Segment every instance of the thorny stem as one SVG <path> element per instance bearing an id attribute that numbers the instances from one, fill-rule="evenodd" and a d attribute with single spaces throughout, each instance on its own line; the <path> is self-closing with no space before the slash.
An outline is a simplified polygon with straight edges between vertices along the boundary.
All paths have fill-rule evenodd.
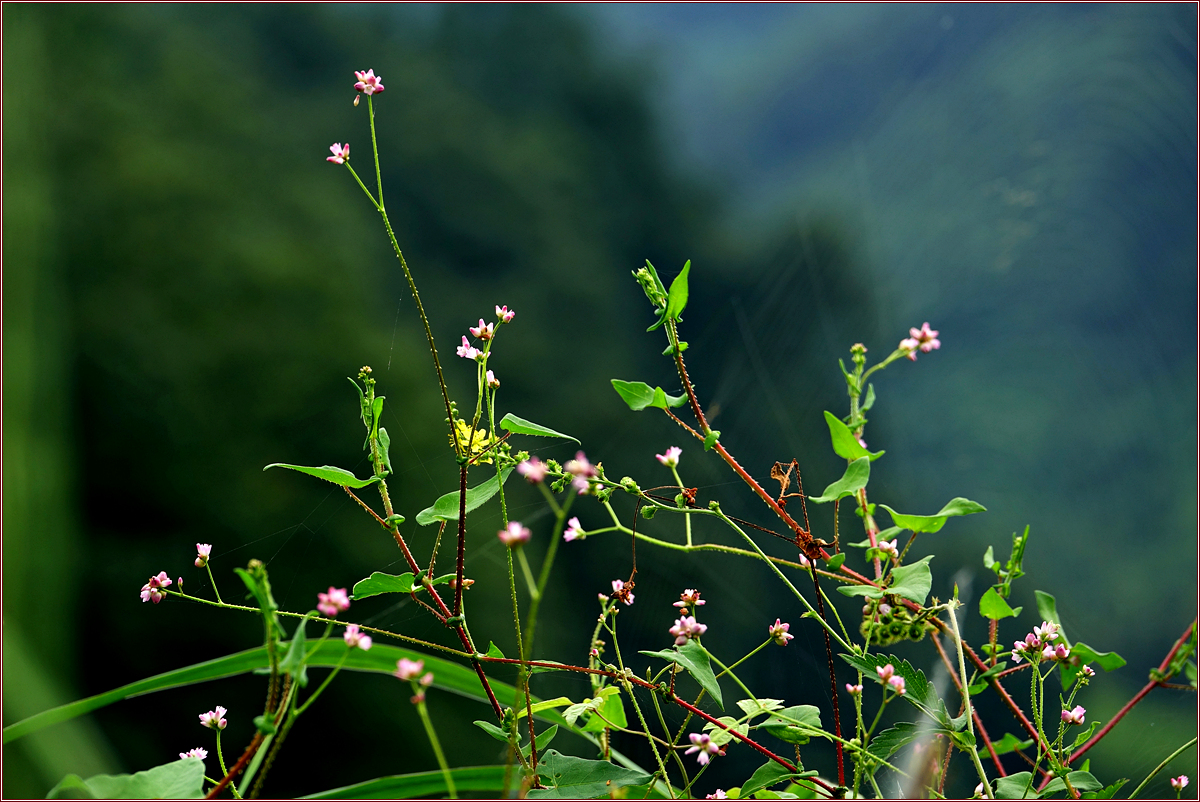
<path id="1" fill-rule="evenodd" d="M 971 712 L 974 723 L 979 732 L 980 737 L 988 751 L 996 767 L 1000 777 L 1007 776 L 992 742 L 979 717 L 977 711 L 973 708 Z M 942 645 L 938 633 L 932 633 L 931 638 L 957 690 L 962 693 L 962 686 L 960 680 L 952 665 L 948 655 Z"/>
<path id="2" fill-rule="evenodd" d="M 839 700 L 833 654 L 829 636 L 830 630 L 827 624 L 823 631 L 831 686 L 831 694 L 835 725 L 835 733 L 840 740 L 842 736 Z M 844 755 L 843 745 L 839 740 L 836 744 L 836 748 L 838 771 L 838 786 L 845 786 Z M 820 617 L 824 622 L 825 616 L 823 597 L 815 571 L 812 575 Z"/>
<path id="3" fill-rule="evenodd" d="M 257 732 L 242 755 L 229 772 L 205 795 L 205 799 L 212 799 L 222 790 L 233 781 L 235 776 L 244 770 L 261 745 L 264 738 L 261 732 Z"/>

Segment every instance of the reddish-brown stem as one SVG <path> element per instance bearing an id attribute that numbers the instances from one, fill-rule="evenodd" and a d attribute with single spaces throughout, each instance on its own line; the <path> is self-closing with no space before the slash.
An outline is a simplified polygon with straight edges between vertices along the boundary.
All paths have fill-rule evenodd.
<path id="1" fill-rule="evenodd" d="M 990 738 L 976 710 L 972 706 L 972 718 L 979 736 L 982 740 L 1001 777 L 1008 776 L 1001 763 Z M 944 648 L 940 642 L 938 635 L 934 633 L 931 638 L 960 696 L 963 692 L 961 681 Z"/>
<path id="2" fill-rule="evenodd" d="M 461 615 L 465 557 L 466 527 L 466 499 L 468 466 L 465 462 L 460 469 L 460 483 L 458 529 L 458 543 L 456 573 L 455 599 L 454 612 L 455 616 Z"/>
<path id="3" fill-rule="evenodd" d="M 1163 685 L 1163 681 L 1151 680 L 1127 703 L 1090 739 L 1066 759 L 1069 764 L 1085 753 L 1100 740 L 1137 704 L 1157 686 Z M 1158 670 L 1160 674 L 1165 673 L 1174 657 L 1183 644 L 1190 638 L 1197 622 L 1193 622 L 1177 640 L 1160 665 Z"/>
<path id="4" fill-rule="evenodd" d="M 839 701 L 833 653 L 828 628 L 822 627 L 827 654 L 835 728 L 835 734 L 838 739 L 842 738 Z M 844 757 L 844 747 L 839 739 L 835 741 L 837 760 L 839 786 L 845 786 Z M 826 617 L 822 595 L 815 571 L 812 575 L 819 614 L 824 622 Z"/>
<path id="5" fill-rule="evenodd" d="M 998 627 L 998 619 L 990 619 L 989 628 L 989 640 L 991 656 L 990 665 L 994 667 L 997 661 L 997 651 L 996 647 Z"/>
<path id="6" fill-rule="evenodd" d="M 877 530 L 871 523 L 872 519 L 870 516 L 865 487 L 859 489 L 856 495 L 866 528 L 869 542 L 872 548 L 878 547 Z M 877 554 L 873 560 L 873 564 L 877 581 L 882 575 L 882 570 L 880 558 Z"/>
<path id="7" fill-rule="evenodd" d="M 230 783 L 245 768 L 265 739 L 260 731 L 254 737 L 242 755 L 230 770 L 206 795 L 205 799 L 212 799 Z"/>

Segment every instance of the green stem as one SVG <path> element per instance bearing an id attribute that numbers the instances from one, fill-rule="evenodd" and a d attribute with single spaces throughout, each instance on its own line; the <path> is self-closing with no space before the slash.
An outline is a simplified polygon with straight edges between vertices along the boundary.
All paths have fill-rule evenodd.
<path id="1" fill-rule="evenodd" d="M 378 152 L 376 136 L 375 120 L 373 106 L 373 96 L 368 94 L 368 105 L 371 135 L 379 201 L 379 207 L 382 212 L 384 204 L 383 199 L 383 192 L 380 171 L 380 162 Z"/>
<path id="2" fill-rule="evenodd" d="M 222 601 L 212 573 L 207 559 L 205 562 L 205 567 L 208 573 L 218 603 L 222 603 Z"/>
<path id="3" fill-rule="evenodd" d="M 967 731 L 971 738 L 971 743 L 974 744 L 974 736 L 972 706 L 970 698 L 970 682 L 966 672 L 965 661 L 962 641 L 955 612 L 955 607 L 957 600 L 947 605 L 947 609 L 955 638 L 959 664 L 959 669 L 962 681 L 961 687 L 966 718 Z M 979 751 L 973 747 L 966 750 L 970 752 L 986 798 L 994 798 L 990 784 L 979 757 Z"/>
<path id="4" fill-rule="evenodd" d="M 727 666 L 724 664 L 702 645 L 699 640 L 695 640 L 696 644 L 700 646 L 709 657 L 711 661 L 717 664 L 722 669 L 722 675 L 728 674 L 742 690 L 746 694 L 748 699 L 756 700 L 757 698 L 743 683 L 732 670 L 733 666 Z"/>
<path id="5" fill-rule="evenodd" d="M 1132 793 L 1129 798 L 1134 799 L 1148 783 L 1177 756 L 1189 748 L 1197 744 L 1197 738 L 1193 738 L 1170 755 L 1158 765 Z"/>
<path id="6" fill-rule="evenodd" d="M 531 599 L 531 610 L 533 605 L 537 600 L 540 595 L 525 553 L 523 548 L 519 548 L 517 556 L 523 573 Z"/>
<path id="7" fill-rule="evenodd" d="M 650 732 L 643 713 L 633 693 L 632 684 L 628 678 L 619 647 L 615 631 L 615 616 L 610 631 L 612 636 L 614 649 L 620 669 L 623 675 L 620 680 L 638 717 L 642 730 L 653 753 L 669 797 L 673 799 L 675 798 L 665 764 L 655 743 L 655 739 Z"/>
<path id="8" fill-rule="evenodd" d="M 693 545 L 691 519 L 690 513 L 684 515 L 685 521 L 686 543 L 689 548 Z M 672 473 L 679 488 L 683 490 L 684 486 L 675 466 L 670 466 Z"/>
<path id="9" fill-rule="evenodd" d="M 456 788 L 446 760 L 432 723 L 427 711 L 425 702 L 422 700 L 417 702 L 416 707 L 425 729 L 436 758 L 441 770 L 447 786 L 448 794 L 451 799 L 457 799 Z"/>
<path id="10" fill-rule="evenodd" d="M 321 684 L 310 696 L 304 703 L 295 709 L 291 716 L 294 718 L 302 714 L 320 695 L 331 682 L 341 669 L 345 661 L 351 652 L 351 648 L 347 648 L 343 657 Z"/>
<path id="11" fill-rule="evenodd" d="M 221 748 L 221 729 L 216 730 L 216 748 L 219 765 L 223 776 L 228 776 L 228 771 L 226 767 Z M 234 797 L 238 799 L 242 798 L 234 782 L 231 780 L 229 786 Z"/>
<path id="12" fill-rule="evenodd" d="M 347 168 L 357 183 L 371 201 L 372 204 L 376 210 L 382 212 L 382 208 L 379 203 L 369 190 L 365 186 L 351 165 L 349 161 L 345 162 Z"/>
<path id="13" fill-rule="evenodd" d="M 525 650 L 529 654 L 533 654 L 533 647 L 541 601 L 544 597 L 546 587 L 561 539 L 561 535 L 566 517 L 577 494 L 569 491 L 565 500 L 556 512 L 554 526 L 551 532 L 550 542 L 541 567 L 536 587 L 536 592 L 532 593 L 531 602 L 527 620 Z"/>

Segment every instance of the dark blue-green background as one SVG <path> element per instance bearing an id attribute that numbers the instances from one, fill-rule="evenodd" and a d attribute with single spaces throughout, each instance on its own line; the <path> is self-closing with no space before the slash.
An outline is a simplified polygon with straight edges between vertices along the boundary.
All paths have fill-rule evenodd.
<path id="1" fill-rule="evenodd" d="M 307 610 L 319 590 L 397 567 L 395 547 L 343 497 L 303 477 L 260 472 L 271 461 L 363 467 L 354 397 L 343 377 L 371 363 L 387 397 L 398 509 L 410 517 L 456 483 L 422 334 L 380 225 L 346 172 L 322 161 L 330 142 L 350 140 L 359 172 L 370 173 L 365 107 L 352 108 L 352 70 L 374 67 L 388 86 L 376 105 L 389 213 L 426 299 L 454 393 L 466 406 L 472 377 L 451 347 L 496 302 L 519 310 L 494 359 L 504 409 L 578 436 L 592 458 L 647 485 L 670 480 L 652 456 L 674 442 L 684 446 L 683 478 L 741 515 L 768 522 L 731 475 L 663 418 L 629 412 L 607 385 L 612 376 L 675 386 L 631 271 L 649 257 L 668 276 L 693 259 L 689 366 L 724 442 L 756 476 L 796 456 L 811 493 L 841 475 L 820 412 L 846 413 L 837 361 L 858 340 L 880 357 L 924 319 L 941 332 L 942 350 L 884 371 L 867 441 L 889 453 L 873 466 L 872 500 L 924 514 L 961 494 L 990 509 L 918 541 L 915 553 L 936 553 L 934 594 L 948 596 L 953 575 L 976 599 L 987 581 L 980 555 L 1029 523 L 1033 535 L 1016 598 L 1028 611 L 1001 633 L 1011 641 L 1033 625 L 1033 589 L 1054 591 L 1071 638 L 1123 653 L 1131 665 L 1096 682 L 1082 701 L 1096 719 L 1108 719 L 1196 614 L 1196 13 L 1191 5 L 421 7 L 4 6 L 4 723 L 64 701 L 256 643 L 256 621 L 177 604 L 141 605 L 135 591 L 159 569 L 203 587 L 189 556 L 195 541 L 214 543 L 216 580 L 234 595 L 232 567 L 263 558 L 284 607 Z M 622 616 L 624 651 L 665 646 L 673 597 L 686 585 L 706 592 L 707 645 L 731 660 L 756 644 L 777 615 L 794 621 L 795 642 L 749 663 L 745 673 L 762 695 L 825 705 L 822 639 L 757 566 L 709 557 L 687 559 L 640 549 L 637 604 Z M 131 701 L 5 748 L 4 795 L 41 795 L 66 772 L 136 771 L 208 742 L 193 716 L 220 703 L 231 709 L 230 742 L 245 740 L 262 697 L 259 681 L 246 678 Z M 392 679 L 346 678 L 297 727 L 267 790 L 289 796 L 434 765 L 402 687 Z M 581 661 L 594 618 L 593 594 L 629 571 L 627 541 L 604 536 L 562 548 L 540 635 L 542 657 Z M 1195 731 L 1195 696 L 1157 691 L 1093 755 L 1101 779 L 1140 778 Z M 488 512 L 472 527 L 475 633 L 508 647 L 501 554 Z M 455 764 L 490 762 L 494 743 L 466 723 L 487 709 L 436 695 L 431 701 Z M 418 610 L 371 599 L 352 608 L 354 618 L 421 636 L 444 637 Z M 514 486 L 511 504 L 534 530 L 533 558 L 553 535 L 535 494 Z M 758 763 L 735 749 L 707 775 L 712 787 L 736 785 Z M 540 693 L 582 694 L 572 680 L 546 679 Z M 589 528 L 606 520 L 592 501 L 574 508 Z M 991 709 L 994 736 L 1014 728 L 1004 711 Z M 810 746 L 804 760 L 829 773 L 829 758 Z M 818 535 L 831 529 L 829 510 L 812 510 Z M 903 652 L 932 671 L 931 649 Z M 1195 774 L 1194 752 L 1170 768 Z M 982 638 L 983 621 L 970 614 L 968 636 Z M 969 794 L 966 765 L 954 777 Z M 431 533 L 409 531 L 428 550 Z"/>

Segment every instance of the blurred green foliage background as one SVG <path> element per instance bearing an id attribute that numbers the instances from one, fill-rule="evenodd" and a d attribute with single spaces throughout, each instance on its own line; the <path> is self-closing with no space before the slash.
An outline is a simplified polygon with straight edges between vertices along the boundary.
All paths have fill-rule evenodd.
<path id="1" fill-rule="evenodd" d="M 506 410 L 575 435 L 612 476 L 633 475 L 645 486 L 670 480 L 652 454 L 682 444 L 684 478 L 737 514 L 768 522 L 730 474 L 662 418 L 629 412 L 607 385 L 612 376 L 676 387 L 646 303 L 628 273 L 649 258 L 668 276 L 693 259 L 689 366 L 723 440 L 756 475 L 796 456 L 811 493 L 841 475 L 820 411 L 846 412 L 836 359 L 858 340 L 880 357 L 924 319 L 942 332 L 942 350 L 884 372 L 867 440 L 889 454 L 872 469 L 872 499 L 923 514 L 962 494 L 990 508 L 918 543 L 916 554 L 936 553 L 934 594 L 986 586 L 981 554 L 1028 523 L 1034 533 L 1016 600 L 1030 611 L 1004 635 L 1014 640 L 1032 625 L 1033 588 L 1055 591 L 1068 633 L 1131 662 L 1089 689 L 1096 718 L 1111 717 L 1196 613 L 1196 19 L 1194 6 L 448 6 L 4 5 L 4 723 L 66 701 L 256 644 L 257 621 L 177 603 L 141 605 L 135 591 L 160 569 L 198 590 L 208 581 L 190 565 L 192 543 L 213 542 L 217 582 L 234 595 L 233 567 L 264 559 L 282 606 L 308 610 L 318 591 L 398 566 L 396 547 L 341 494 L 304 477 L 260 471 L 270 461 L 364 468 L 355 397 L 343 378 L 370 363 L 387 398 L 398 508 L 410 518 L 457 482 L 421 329 L 379 222 L 344 171 L 323 161 L 329 142 L 350 140 L 360 174 L 370 174 L 366 106 L 352 107 L 352 70 L 374 67 L 388 87 L 376 104 L 388 212 L 423 294 L 456 397 L 468 404 L 473 373 L 451 355 L 459 336 L 498 302 L 518 310 L 493 359 Z M 207 741 L 193 716 L 220 703 L 231 709 L 230 744 L 248 739 L 263 689 L 249 677 L 129 701 L 4 747 L 4 796 L 42 795 L 66 772 L 139 771 Z M 358 677 L 342 679 L 300 724 L 271 775 L 270 794 L 293 795 L 434 765 L 400 682 Z M 665 646 L 671 601 L 684 586 L 704 589 L 710 646 L 732 656 L 758 643 L 773 617 L 799 614 L 753 565 L 639 551 L 638 604 L 621 616 L 627 651 Z M 629 570 L 628 542 L 603 536 L 563 548 L 541 630 L 540 657 L 582 661 L 599 590 Z M 1196 729 L 1195 699 L 1158 692 L 1092 754 L 1104 780 L 1141 776 Z M 824 653 L 817 629 L 795 623 L 793 647 L 747 669 L 761 694 L 825 705 Z M 489 511 L 471 523 L 474 632 L 509 648 L 496 517 Z M 452 764 L 489 763 L 496 744 L 468 724 L 484 707 L 430 694 Z M 445 637 L 418 609 L 371 600 L 353 607 L 354 619 L 424 637 Z M 534 529 L 534 561 L 552 534 L 536 493 L 513 483 L 511 509 Z M 757 762 L 734 751 L 708 774 L 715 787 L 736 784 Z M 537 692 L 581 694 L 577 680 L 549 676 Z M 584 499 L 574 509 L 593 528 L 603 512 Z M 811 510 L 818 535 L 833 530 L 829 510 Z M 573 449 L 538 443 L 539 454 L 565 459 Z M 833 766 L 815 748 L 804 760 L 828 772 Z M 932 671 L 928 651 L 904 653 Z"/>

